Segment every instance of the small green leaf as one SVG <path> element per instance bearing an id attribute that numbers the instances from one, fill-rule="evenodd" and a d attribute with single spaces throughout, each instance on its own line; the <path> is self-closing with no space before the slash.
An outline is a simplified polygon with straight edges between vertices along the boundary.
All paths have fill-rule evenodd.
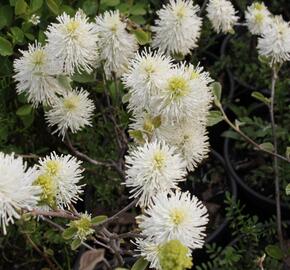
<path id="1" fill-rule="evenodd" d="M 87 0 L 83 3 L 82 7 L 84 12 L 88 15 L 92 15 L 96 14 L 97 8 L 97 2 L 94 0 Z"/>
<path id="2" fill-rule="evenodd" d="M 286 195 L 290 195 L 290 185 L 289 183 L 286 187 L 285 192 L 286 190 Z"/>
<path id="3" fill-rule="evenodd" d="M 123 95 L 122 99 L 122 103 L 124 104 L 129 102 L 131 95 L 130 93 L 125 93 L 127 94 Z"/>
<path id="4" fill-rule="evenodd" d="M 264 103 L 267 105 L 270 104 L 270 99 L 265 97 L 262 93 L 255 91 L 251 93 L 251 96 Z"/>
<path id="5" fill-rule="evenodd" d="M 159 114 L 158 116 L 157 116 L 152 119 L 152 123 L 154 126 L 154 128 L 159 128 L 160 127 L 162 122 L 161 117 Z"/>
<path id="6" fill-rule="evenodd" d="M 135 5 L 131 7 L 130 12 L 130 14 L 135 15 L 144 15 L 146 14 L 146 10 L 144 4 L 142 3 L 136 3 Z"/>
<path id="7" fill-rule="evenodd" d="M 271 59 L 268 57 L 261 55 L 259 55 L 258 58 L 259 61 L 264 64 L 268 64 L 266 65 L 270 64 Z"/>
<path id="8" fill-rule="evenodd" d="M 14 43 L 22 43 L 24 40 L 24 34 L 22 30 L 18 27 L 11 27 L 11 30 L 10 28 L 13 37 Z"/>
<path id="9" fill-rule="evenodd" d="M 104 215 L 101 215 L 97 216 L 93 218 L 92 218 L 91 222 L 93 225 L 97 225 L 97 224 L 106 220 L 107 218 L 108 217 Z"/>
<path id="10" fill-rule="evenodd" d="M 214 99 L 215 105 L 219 106 L 220 104 L 222 91 L 222 87 L 220 83 L 218 82 L 214 82 L 210 85 L 212 89 L 212 90 L 215 100 Z"/>
<path id="11" fill-rule="evenodd" d="M 284 256 L 283 253 L 283 251 L 276 245 L 268 245 L 265 249 L 266 253 L 271 257 L 277 260 L 282 260 Z"/>
<path id="12" fill-rule="evenodd" d="M 232 130 L 228 130 L 224 132 L 221 134 L 222 137 L 229 138 L 236 140 L 241 140 L 241 139 L 240 135 L 236 132 Z"/>
<path id="13" fill-rule="evenodd" d="M 223 121 L 223 117 L 220 111 L 210 111 L 207 119 L 208 120 L 207 125 L 208 126 L 213 126 L 217 124 L 222 121 Z"/>
<path id="14" fill-rule="evenodd" d="M 130 130 L 129 133 L 130 137 L 131 137 L 137 141 L 137 142 L 144 143 L 145 141 L 144 142 L 142 131 L 138 130 Z"/>
<path id="15" fill-rule="evenodd" d="M 149 43 L 151 39 L 150 40 L 150 36 L 149 32 L 145 32 L 145 31 L 141 29 L 136 29 L 138 30 L 134 30 L 133 32 L 137 40 L 140 45 L 145 45 Z"/>
<path id="16" fill-rule="evenodd" d="M 67 240 L 73 238 L 73 237 L 76 233 L 77 232 L 77 228 L 75 227 L 70 227 L 66 229 L 65 229 L 62 234 L 62 237 Z"/>
<path id="17" fill-rule="evenodd" d="M 46 3 L 48 7 L 52 12 L 53 14 L 58 15 L 59 13 L 59 7 L 58 3 L 54 0 L 46 0 Z"/>
<path id="18" fill-rule="evenodd" d="M 172 54 L 172 56 L 173 58 L 179 61 L 180 61 L 184 60 L 185 56 L 181 53 L 176 53 L 178 52 Z"/>
<path id="19" fill-rule="evenodd" d="M 76 82 L 83 83 L 95 82 L 96 81 L 95 77 L 95 73 L 93 72 L 90 74 L 89 74 L 85 72 L 81 73 L 80 75 L 80 73 L 76 73 L 72 76 L 72 80 Z"/>
<path id="20" fill-rule="evenodd" d="M 273 152 L 274 148 L 273 144 L 269 142 L 266 142 L 259 145 L 262 149 L 263 149 L 270 152 Z"/>
<path id="21" fill-rule="evenodd" d="M 43 0 L 32 0 L 31 3 L 31 12 L 33 13 L 37 11 L 41 8 L 43 4 Z"/>
<path id="22" fill-rule="evenodd" d="M 103 5 L 110 6 L 114 7 L 112 6 L 116 6 L 120 4 L 120 0 L 101 0 L 101 4 Z"/>
<path id="23" fill-rule="evenodd" d="M 15 4 L 15 15 L 22 15 L 26 13 L 27 12 L 28 6 L 25 0 L 17 0 Z"/>
<path id="24" fill-rule="evenodd" d="M 8 56 L 13 54 L 13 48 L 11 43 L 6 39 L 2 37 L 0 37 L 0 55 L 4 56 Z"/>
<path id="25" fill-rule="evenodd" d="M 6 6 L 0 6 L 0 29 L 1 29 L 6 26 L 8 26 L 12 23 L 13 15 L 13 9 L 8 5 L 4 5 Z"/>
<path id="26" fill-rule="evenodd" d="M 30 114 L 31 114 L 32 110 L 32 106 L 28 104 L 24 105 L 17 109 L 16 114 L 16 115 L 21 116 L 26 116 Z"/>
<path id="27" fill-rule="evenodd" d="M 72 80 L 70 79 L 71 78 L 65 75 L 58 75 L 57 78 L 59 83 L 63 88 L 68 90 L 71 89 L 71 84 L 70 84 Z"/>
<path id="28" fill-rule="evenodd" d="M 131 270 L 145 270 L 149 263 L 149 262 L 142 257 L 140 257 L 135 263 L 132 267 Z"/>
<path id="29" fill-rule="evenodd" d="M 78 238 L 76 238 L 76 240 L 75 238 L 71 244 L 71 248 L 72 250 L 76 250 L 81 244 L 81 240 Z"/>

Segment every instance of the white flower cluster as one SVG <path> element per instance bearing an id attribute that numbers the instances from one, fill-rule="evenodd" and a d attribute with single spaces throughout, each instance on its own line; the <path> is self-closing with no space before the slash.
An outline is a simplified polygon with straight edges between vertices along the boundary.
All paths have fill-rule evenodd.
<path id="1" fill-rule="evenodd" d="M 202 19 L 196 14 L 199 10 L 199 5 L 193 5 L 193 0 L 170 0 L 168 4 L 163 6 L 161 10 L 157 11 L 157 14 L 160 18 L 155 21 L 156 26 L 152 26 L 152 30 L 155 35 L 153 39 L 153 47 L 158 48 L 162 51 L 168 54 L 178 54 L 185 55 L 191 52 L 189 50 L 196 48 L 198 39 L 199 39 L 202 22 Z"/>
<path id="2" fill-rule="evenodd" d="M 138 145 L 129 150 L 129 154 L 125 157 L 126 167 L 126 180 L 124 184 L 130 188 L 131 197 L 138 198 L 137 204 L 144 208 L 144 215 L 139 217 L 140 221 L 139 226 L 145 238 L 136 240 L 139 252 L 150 262 L 150 267 L 160 269 L 159 257 L 158 252 L 161 246 L 172 240 L 178 240 L 183 245 L 190 249 L 201 248 L 204 242 L 204 232 L 208 219 L 207 210 L 197 198 L 187 193 L 180 193 L 178 183 L 186 180 L 187 171 L 192 171 L 207 156 L 209 149 L 206 127 L 208 112 L 213 98 L 211 92 L 210 84 L 212 80 L 207 72 L 204 72 L 202 67 L 184 63 L 174 64 L 174 60 L 160 52 L 147 49 L 142 52 L 136 54 L 135 58 L 131 60 L 128 72 L 123 75 L 123 81 L 128 90 L 128 110 L 132 112 L 133 118 L 130 127 L 130 133 Z"/>
<path id="3" fill-rule="evenodd" d="M 121 17 L 118 11 L 112 12 L 106 12 L 102 15 L 97 16 L 95 23 L 89 22 L 88 17 L 80 10 L 72 17 L 65 13 L 57 17 L 57 23 L 51 23 L 45 33 L 47 43 L 43 46 L 37 43 L 29 45 L 28 51 L 21 51 L 22 56 L 14 61 L 14 67 L 15 73 L 14 78 L 17 83 L 17 92 L 26 94 L 28 100 L 36 107 L 41 104 L 49 108 L 45 108 L 47 121 L 49 125 L 55 127 L 55 131 L 63 138 L 68 130 L 74 133 L 91 124 L 94 108 L 93 101 L 89 99 L 89 94 L 86 90 L 71 89 L 70 83 L 73 79 L 74 73 L 91 73 L 103 61 L 105 72 L 108 79 L 113 73 L 118 77 L 122 75 L 127 68 L 129 60 L 134 54 L 138 47 L 134 36 L 126 31 L 126 23 L 122 21 Z"/>
<path id="4" fill-rule="evenodd" d="M 233 32 L 233 27 L 237 22 L 239 18 L 236 14 L 237 13 L 234 8 L 231 2 L 227 0 L 210 0 L 208 4 L 207 5 L 206 12 L 207 10 L 207 16 L 211 23 L 214 29 L 218 34 L 220 32 L 225 33 L 229 33 Z"/>
<path id="5" fill-rule="evenodd" d="M 80 167 L 80 161 L 69 155 L 65 156 L 52 153 L 51 155 L 39 160 L 39 164 L 29 169 L 21 157 L 17 157 L 13 154 L 9 155 L 0 152 L 0 172 L 1 176 L 0 187 L 0 228 L 1 226 L 5 235 L 6 233 L 6 226 L 10 223 L 14 223 L 14 219 L 20 219 L 22 211 L 37 209 L 48 209 L 57 207 L 62 209 L 70 204 L 75 202 L 79 199 L 79 195 L 82 191 L 82 187 L 78 182 L 83 178 L 81 174 L 83 170 Z"/>
<path id="6" fill-rule="evenodd" d="M 269 63 L 272 65 L 278 63 L 282 63 L 286 61 L 290 60 L 290 23 L 283 20 L 282 16 L 273 16 L 263 2 L 255 2 L 248 7 L 245 13 L 246 24 L 250 32 L 254 35 L 258 35 L 258 44 L 257 46 L 259 54 L 264 57 L 269 59 Z"/>

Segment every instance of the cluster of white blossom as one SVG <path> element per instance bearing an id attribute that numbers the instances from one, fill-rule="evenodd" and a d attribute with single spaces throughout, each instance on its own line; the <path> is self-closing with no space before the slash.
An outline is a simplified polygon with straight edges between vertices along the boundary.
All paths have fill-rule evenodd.
<path id="1" fill-rule="evenodd" d="M 88 17 L 80 10 L 72 17 L 64 13 L 57 17 L 57 23 L 50 24 L 46 32 L 46 44 L 42 45 L 37 43 L 29 45 L 28 51 L 21 51 L 22 56 L 14 61 L 14 67 L 15 73 L 14 78 L 17 83 L 17 90 L 18 94 L 25 93 L 29 102 L 35 107 L 41 104 L 45 106 L 46 118 L 49 125 L 55 128 L 54 132 L 58 132 L 60 136 L 64 137 L 68 130 L 74 133 L 91 124 L 94 108 L 93 102 L 89 97 L 89 93 L 84 90 L 72 89 L 70 85 L 74 74 L 79 73 L 91 73 L 103 62 L 106 75 L 109 79 L 113 73 L 119 78 L 124 72 L 128 66 L 129 59 L 133 57 L 138 47 L 135 37 L 126 31 L 126 24 L 122 19 L 118 11 L 112 12 L 106 12 L 102 15 L 97 16 L 95 23 L 89 21 Z"/>
<path id="2" fill-rule="evenodd" d="M 286 61 L 290 60 L 290 27 L 289 22 L 284 21 L 283 16 L 273 16 L 263 2 L 256 2 L 247 8 L 245 15 L 247 25 L 250 32 L 255 35 L 259 35 L 257 48 L 260 55 L 268 58 L 271 65 L 278 63 L 282 63 Z"/>
<path id="3" fill-rule="evenodd" d="M 176 64 L 172 58 L 160 52 L 146 49 L 142 52 L 136 54 L 135 58 L 131 60 L 129 69 L 122 77 L 124 84 L 128 90 L 128 109 L 133 116 L 129 134 L 135 139 L 136 145 L 129 150 L 129 154 L 125 157 L 126 167 L 126 180 L 124 184 L 130 188 L 131 197 L 137 198 L 137 204 L 144 208 L 144 215 L 138 217 L 140 230 L 145 238 L 135 240 L 140 253 L 150 262 L 150 267 L 160 269 L 159 252 L 160 248 L 171 240 L 177 240 L 185 247 L 191 249 L 202 247 L 205 236 L 204 232 L 208 219 L 207 210 L 197 198 L 187 193 L 180 192 L 179 182 L 186 180 L 187 171 L 193 171 L 198 164 L 207 156 L 209 149 L 206 127 L 208 113 L 213 99 L 210 84 L 212 80 L 207 72 L 203 71 L 202 67 L 184 63 Z"/>
<path id="4" fill-rule="evenodd" d="M 80 167 L 81 162 L 69 155 L 65 155 L 58 156 L 54 151 L 51 155 L 39 160 L 39 164 L 29 168 L 22 158 L 18 157 L 13 154 L 8 155 L 0 152 L 0 170 L 1 174 L 0 189 L 0 228 L 1 226 L 5 235 L 6 233 L 6 226 L 10 223 L 14 223 L 14 220 L 20 218 L 23 211 L 29 211 L 35 209 L 54 209 L 57 207 L 62 209 L 77 201 L 82 190 L 82 185 L 79 185 L 79 181 L 83 178 L 81 174 L 83 170 Z"/>
<path id="5" fill-rule="evenodd" d="M 153 42 L 152 44 L 154 48 L 158 48 L 162 51 L 168 54 L 178 54 L 185 55 L 191 52 L 189 50 L 196 48 L 198 39 L 199 39 L 202 22 L 202 19 L 196 14 L 199 10 L 199 5 L 193 5 L 193 0 L 170 0 L 168 4 L 163 6 L 161 10 L 157 11 L 157 15 L 160 17 L 155 22 L 156 25 L 151 28 L 154 34 Z"/>
<path id="6" fill-rule="evenodd" d="M 237 13 L 234 8 L 231 2 L 227 0 L 210 0 L 206 7 L 207 15 L 207 16 L 211 23 L 214 29 L 218 34 L 220 32 L 225 33 L 229 33 L 233 32 L 233 27 L 237 22 L 239 18 L 236 14 Z"/>

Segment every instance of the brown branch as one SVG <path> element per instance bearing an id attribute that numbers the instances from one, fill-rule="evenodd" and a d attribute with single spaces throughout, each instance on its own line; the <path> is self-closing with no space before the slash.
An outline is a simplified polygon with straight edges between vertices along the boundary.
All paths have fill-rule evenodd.
<path id="1" fill-rule="evenodd" d="M 57 268 L 49 258 L 46 253 L 40 250 L 40 249 L 33 241 L 27 233 L 24 233 L 25 236 L 28 241 L 35 250 L 42 256 L 49 266 L 51 270 L 56 270 Z"/>

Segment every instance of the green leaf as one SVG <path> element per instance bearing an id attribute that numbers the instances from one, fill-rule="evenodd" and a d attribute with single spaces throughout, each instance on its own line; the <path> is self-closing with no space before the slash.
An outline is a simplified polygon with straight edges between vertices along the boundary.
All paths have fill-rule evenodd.
<path id="1" fill-rule="evenodd" d="M 289 183 L 286 187 L 285 191 L 286 193 L 286 195 L 290 195 L 290 185 Z"/>
<path id="2" fill-rule="evenodd" d="M 93 72 L 90 74 L 89 74 L 85 72 L 81 73 L 80 75 L 80 73 L 76 73 L 72 76 L 72 80 L 76 82 L 83 83 L 95 82 L 96 81 L 95 77 L 95 73 Z"/>
<path id="3" fill-rule="evenodd" d="M 223 117 L 220 111 L 210 111 L 207 119 L 208 120 L 207 125 L 208 126 L 213 126 L 217 124 L 222 121 L 223 121 Z"/>
<path id="4" fill-rule="evenodd" d="M 123 95 L 122 99 L 122 103 L 124 104 L 129 102 L 131 95 L 130 93 L 125 93 L 127 94 Z"/>
<path id="5" fill-rule="evenodd" d="M 135 15 L 144 15 L 146 14 L 146 10 L 144 4 L 142 3 L 136 3 L 135 5 L 131 7 L 130 12 L 130 14 Z"/>
<path id="6" fill-rule="evenodd" d="M 142 25 L 146 23 L 146 22 L 143 16 L 137 15 L 134 15 L 130 16 L 130 19 L 136 23 L 140 25 Z"/>
<path id="7" fill-rule="evenodd" d="M 35 39 L 34 35 L 30 33 L 26 33 L 24 34 L 26 38 L 32 41 L 36 40 Z"/>
<path id="8" fill-rule="evenodd" d="M 22 30 L 18 27 L 11 27 L 10 31 L 11 31 L 13 37 L 14 43 L 19 43 L 21 44 L 24 40 L 24 34 Z"/>
<path id="9" fill-rule="evenodd" d="M 214 99 L 215 105 L 219 106 L 220 104 L 222 91 L 222 87 L 220 83 L 218 82 L 214 82 L 210 85 L 212 89 L 212 90 L 215 100 Z"/>
<path id="10" fill-rule="evenodd" d="M 5 28 L 3 27 L 8 26 L 12 23 L 13 15 L 13 10 L 10 6 L 6 5 L 4 6 L 0 6 L 0 29 Z"/>
<path id="11" fill-rule="evenodd" d="M 270 64 L 271 59 L 268 57 L 261 55 L 259 55 L 258 58 L 259 61 L 264 64 L 268 64 L 266 65 Z"/>
<path id="12" fill-rule="evenodd" d="M 11 43 L 6 39 L 2 37 L 0 37 L 0 55 L 4 56 L 8 56 L 13 54 L 13 48 Z"/>
<path id="13" fill-rule="evenodd" d="M 25 0 L 17 0 L 15 4 L 15 15 L 22 15 L 26 13 L 27 12 L 28 6 Z"/>
<path id="14" fill-rule="evenodd" d="M 63 13 L 64 12 L 71 16 L 74 16 L 75 14 L 75 10 L 70 6 L 66 5 L 62 5 L 60 8 L 60 9 L 59 13 Z"/>
<path id="15" fill-rule="evenodd" d="M 270 152 L 273 152 L 274 148 L 273 144 L 269 142 L 264 142 L 266 143 L 263 143 L 259 145 L 261 148 Z"/>
<path id="16" fill-rule="evenodd" d="M 96 225 L 101 222 L 105 221 L 107 218 L 108 217 L 104 215 L 101 215 L 97 216 L 93 218 L 92 217 L 91 223 L 95 225 Z"/>
<path id="17" fill-rule="evenodd" d="M 255 91 L 251 93 L 251 96 L 264 103 L 267 105 L 270 104 L 270 99 L 265 97 L 262 93 Z"/>
<path id="18" fill-rule="evenodd" d="M 76 238 L 76 240 L 75 238 L 71 244 L 71 248 L 72 250 L 76 250 L 81 244 L 81 240 L 78 238 Z"/>
<path id="19" fill-rule="evenodd" d="M 241 139 L 240 135 L 236 132 L 232 130 L 228 130 L 224 132 L 221 134 L 222 137 L 229 138 L 236 140 L 241 140 Z"/>
<path id="20" fill-rule="evenodd" d="M 116 6 L 120 4 L 120 0 L 101 0 L 101 4 L 103 5 L 110 6 Z"/>
<path id="21" fill-rule="evenodd" d="M 21 120 L 22 120 L 23 124 L 26 128 L 30 127 L 34 121 L 35 118 L 34 113 L 32 113 L 24 116 L 20 116 Z"/>
<path id="22" fill-rule="evenodd" d="M 82 6 L 84 12 L 88 15 L 92 15 L 96 14 L 97 8 L 97 2 L 94 0 L 88 0 L 84 2 Z"/>
<path id="23" fill-rule="evenodd" d="M 67 240 L 73 238 L 73 237 L 76 233 L 77 232 L 77 228 L 75 227 L 70 227 L 66 229 L 65 229 L 62 234 L 62 237 Z"/>
<path id="24" fill-rule="evenodd" d="M 17 109 L 16 114 L 16 115 L 21 116 L 26 116 L 30 114 L 31 114 L 32 110 L 32 106 L 28 104 L 24 105 Z"/>
<path id="25" fill-rule="evenodd" d="M 46 0 L 46 3 L 48 7 L 51 11 L 53 14 L 58 15 L 59 13 L 59 4 L 54 0 Z"/>
<path id="26" fill-rule="evenodd" d="M 134 30 L 133 32 L 137 40 L 140 45 L 144 45 L 148 44 L 151 40 L 149 32 L 145 32 L 145 31 L 141 29 L 136 29 L 138 30 Z"/>
<path id="27" fill-rule="evenodd" d="M 63 88 L 68 90 L 71 89 L 71 81 L 73 80 L 69 79 L 71 78 L 65 75 L 58 75 L 57 78 L 59 83 Z"/>
<path id="28" fill-rule="evenodd" d="M 276 245 L 268 245 L 265 249 L 266 253 L 271 257 L 278 260 L 282 260 L 284 256 L 283 253 L 283 251 Z"/>
<path id="29" fill-rule="evenodd" d="M 135 263 L 132 267 L 131 270 L 145 270 L 149 263 L 149 262 L 142 257 L 140 257 Z"/>
<path id="30" fill-rule="evenodd" d="M 43 4 L 43 0 L 32 0 L 31 3 L 31 12 L 33 13 L 37 11 L 41 8 Z"/>
<path id="31" fill-rule="evenodd" d="M 161 117 L 159 114 L 158 116 L 157 116 L 152 119 L 152 123 L 154 126 L 154 128 L 159 128 L 160 127 L 162 122 Z"/>
<path id="32" fill-rule="evenodd" d="M 172 57 L 177 60 L 180 61 L 184 60 L 185 56 L 181 53 L 176 53 L 172 54 Z"/>
<path id="33" fill-rule="evenodd" d="M 142 131 L 138 130 L 130 130 L 129 132 L 129 136 L 136 140 L 137 142 L 144 143 L 145 141 L 144 142 Z"/>

